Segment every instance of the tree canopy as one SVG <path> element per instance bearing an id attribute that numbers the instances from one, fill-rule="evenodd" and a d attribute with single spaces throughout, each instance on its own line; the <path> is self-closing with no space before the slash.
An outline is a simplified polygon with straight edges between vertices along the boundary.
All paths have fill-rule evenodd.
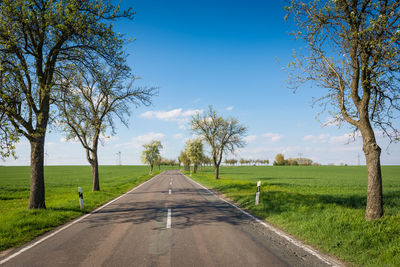
<path id="1" fill-rule="evenodd" d="M 215 179 L 218 179 L 219 175 L 219 167 L 222 161 L 222 157 L 224 153 L 233 153 L 236 148 L 244 147 L 245 143 L 243 139 L 247 131 L 246 127 L 240 124 L 236 118 L 224 118 L 216 113 L 216 111 L 210 106 L 207 112 L 193 116 L 191 122 L 191 127 L 192 131 L 206 141 L 211 148 L 212 163 L 213 163 L 215 170 Z"/>
<path id="2" fill-rule="evenodd" d="M 158 162 L 156 161 L 161 161 L 160 150 L 163 147 L 160 141 L 156 140 L 154 140 L 149 143 L 143 145 L 144 150 L 142 152 L 142 162 L 150 165 L 150 174 L 152 174 L 153 166 Z"/>
<path id="3" fill-rule="evenodd" d="M 398 141 L 400 133 L 395 122 L 400 110 L 399 94 L 400 70 L 400 3 L 396 0 L 375 1 L 367 0 L 324 0 L 308 1 L 292 0 L 287 8 L 288 16 L 293 17 L 296 25 L 294 36 L 305 41 L 307 52 L 294 54 L 295 60 L 289 64 L 293 89 L 308 82 L 327 90 L 326 94 L 318 99 L 318 103 L 325 109 L 329 110 L 333 118 L 338 122 L 347 122 L 362 134 L 363 148 L 366 159 L 368 172 L 368 188 L 366 214 L 366 220 L 376 219 L 383 216 L 382 197 L 382 181 L 380 165 L 380 157 L 381 149 L 376 142 L 375 129 L 379 130 L 392 141 Z"/>
<path id="4" fill-rule="evenodd" d="M 95 68 L 88 68 L 84 66 L 76 65 L 72 66 L 63 74 L 63 78 L 60 82 L 60 94 L 56 101 L 59 113 L 57 119 L 57 123 L 63 125 L 67 139 L 78 139 L 86 151 L 86 156 L 88 161 L 92 167 L 93 185 L 92 191 L 96 191 L 100 190 L 99 176 L 98 171 L 98 158 L 97 154 L 98 146 L 101 137 L 105 138 L 107 131 L 111 131 L 111 134 L 115 134 L 115 129 L 114 120 L 118 119 L 127 126 L 125 118 L 130 115 L 130 104 L 137 105 L 143 104 L 148 106 L 151 102 L 151 97 L 155 92 L 155 88 L 149 88 L 133 87 L 135 78 L 129 73 L 129 69 L 116 66 L 108 68 L 99 62 Z"/>
<path id="5" fill-rule="evenodd" d="M 200 138 L 196 138 L 196 139 L 186 141 L 186 145 L 185 152 L 193 166 L 193 173 L 197 172 L 198 165 L 201 164 L 203 157 L 204 157 L 203 146 L 202 140 Z"/>
<path id="6" fill-rule="evenodd" d="M 118 18 L 124 17 L 129 19 L 133 18 L 134 13 L 130 10 L 120 12 L 118 6 L 114 6 L 110 1 L 82 1 L 78 0 L 62 1 L 5 0 L 0 2 L 0 112 L 2 119 L 2 128 L 10 126 L 16 135 L 1 134 L 2 140 L 0 144 L 6 144 L 17 140 L 16 136 L 25 136 L 31 144 L 31 186 L 29 208 L 45 208 L 45 197 L 43 163 L 44 159 L 44 141 L 50 115 L 50 109 L 58 88 L 54 83 L 63 72 L 65 67 L 70 64 L 90 64 L 93 58 L 100 57 L 109 65 L 125 65 L 125 56 L 122 50 L 124 39 L 119 33 L 114 32 L 113 27 L 109 22 Z M 5 147 L 12 150 L 12 146 Z"/>

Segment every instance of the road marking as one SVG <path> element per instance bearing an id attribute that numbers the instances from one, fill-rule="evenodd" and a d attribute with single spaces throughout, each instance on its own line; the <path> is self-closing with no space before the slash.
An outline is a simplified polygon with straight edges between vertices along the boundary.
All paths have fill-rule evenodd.
<path id="1" fill-rule="evenodd" d="M 137 186 L 129 191 L 118 197 L 110 201 L 91 212 L 64 226 L 58 230 L 40 239 L 32 244 L 25 247 L 11 255 L 0 261 L 0 265 L 5 263 L 13 258 L 34 247 L 38 245 L 48 239 L 54 236 L 62 231 L 79 222 L 91 215 L 96 213 L 102 209 L 130 193 L 136 190 L 145 184 L 149 182 L 158 176 L 162 174 L 162 172 L 143 183 Z"/>
<path id="2" fill-rule="evenodd" d="M 340 263 L 338 263 L 331 259 L 329 259 L 322 255 L 317 251 L 310 247 L 296 240 L 289 236 L 285 233 L 275 228 L 271 225 L 264 221 L 262 221 L 251 214 L 245 211 L 241 208 L 234 204 L 218 196 L 213 192 L 201 184 L 193 180 L 189 177 L 183 174 L 182 174 L 184 177 L 198 185 L 206 190 L 217 198 L 223 201 L 237 209 L 254 220 L 270 230 L 288 241 L 296 246 L 301 248 L 312 255 L 316 257 L 325 263 L 331 266 L 337 267 L 344 266 Z"/>
<path id="3" fill-rule="evenodd" d="M 167 230 L 169 228 L 171 228 L 171 209 L 170 208 L 168 209 L 167 222 L 166 226 Z"/>
<path id="4" fill-rule="evenodd" d="M 169 195 L 171 195 L 171 191 L 172 192 L 170 188 L 169 190 Z"/>

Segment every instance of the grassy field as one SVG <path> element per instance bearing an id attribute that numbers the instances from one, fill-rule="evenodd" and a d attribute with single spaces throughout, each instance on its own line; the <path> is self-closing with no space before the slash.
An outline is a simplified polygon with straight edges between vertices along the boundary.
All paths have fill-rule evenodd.
<path id="1" fill-rule="evenodd" d="M 370 222 L 364 221 L 364 211 L 366 203 L 366 197 L 367 183 L 365 166 L 311 166 L 244 167 L 222 167 L 220 180 L 213 180 L 213 172 L 212 168 L 207 168 L 192 176 L 196 180 L 204 185 L 217 190 L 223 193 L 244 208 L 302 240 L 325 252 L 336 256 L 350 265 L 375 266 L 400 266 L 400 166 L 382 166 L 385 217 L 379 220 Z M 262 181 L 260 205 L 254 206 L 255 198 L 256 184 L 258 180 Z"/>
<path id="2" fill-rule="evenodd" d="M 89 166 L 45 166 L 46 210 L 28 210 L 30 169 L 26 166 L 21 167 L 0 167 L 0 251 L 12 247 L 20 245 L 49 230 L 72 219 L 92 210 L 111 199 L 116 197 L 127 191 L 137 185 L 150 178 L 148 174 L 148 167 L 144 166 L 99 166 L 101 192 L 91 192 L 91 170 Z M 79 185 L 82 187 L 83 191 L 85 210 L 80 210 L 77 190 Z"/>

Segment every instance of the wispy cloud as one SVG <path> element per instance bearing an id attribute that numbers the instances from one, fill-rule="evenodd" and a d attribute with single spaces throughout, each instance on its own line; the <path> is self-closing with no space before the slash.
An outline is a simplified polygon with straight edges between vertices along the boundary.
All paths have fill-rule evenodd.
<path id="1" fill-rule="evenodd" d="M 332 136 L 329 134 L 314 135 L 310 134 L 303 137 L 303 141 L 309 141 L 313 143 L 320 143 L 339 144 L 344 144 L 349 143 L 354 140 L 354 138 L 360 137 L 359 131 L 355 133 L 347 133 L 342 135 L 336 136 Z"/>
<path id="2" fill-rule="evenodd" d="M 134 137 L 131 138 L 131 142 L 119 144 L 115 145 L 114 148 L 124 147 L 129 146 L 133 146 L 134 148 L 138 148 L 142 146 L 143 144 L 151 142 L 153 140 L 158 140 L 160 141 L 165 140 L 166 136 L 166 135 L 162 133 L 148 132 L 146 134 Z"/>
<path id="3" fill-rule="evenodd" d="M 329 140 L 330 136 L 329 134 L 313 135 L 310 134 L 303 137 L 303 141 L 311 141 L 313 143 L 327 143 Z"/>
<path id="4" fill-rule="evenodd" d="M 173 137 L 173 138 L 178 140 L 183 138 L 183 134 L 179 133 L 178 134 L 174 134 Z"/>
<path id="5" fill-rule="evenodd" d="M 141 114 L 140 115 L 141 117 L 151 119 L 157 119 L 165 121 L 175 121 L 179 123 L 183 123 L 187 122 L 190 117 L 203 112 L 203 110 L 195 109 L 184 110 L 181 108 L 176 108 L 178 109 L 174 109 L 167 111 L 148 111 Z"/>
<path id="6" fill-rule="evenodd" d="M 244 136 L 243 140 L 250 143 L 251 142 L 255 141 L 257 138 L 257 136 L 255 135 L 250 135 L 245 137 Z"/>
<path id="7" fill-rule="evenodd" d="M 275 133 L 265 133 L 261 135 L 263 137 L 267 139 L 268 141 L 273 142 L 277 142 L 283 139 L 283 136 L 279 134 Z"/>
<path id="8" fill-rule="evenodd" d="M 228 111 L 230 111 L 234 109 L 234 107 L 232 106 L 230 106 L 225 109 Z"/>

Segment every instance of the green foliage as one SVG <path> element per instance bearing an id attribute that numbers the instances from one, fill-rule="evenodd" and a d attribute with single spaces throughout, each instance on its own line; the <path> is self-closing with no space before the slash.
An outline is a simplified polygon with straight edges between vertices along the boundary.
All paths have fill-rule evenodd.
<path id="1" fill-rule="evenodd" d="M 280 153 L 276 155 L 274 163 L 274 167 L 276 164 L 276 166 L 280 166 L 285 165 L 285 162 L 284 155 Z"/>
<path id="2" fill-rule="evenodd" d="M 143 166 L 100 166 L 99 168 L 103 175 L 102 181 L 102 191 L 91 192 L 91 170 L 90 166 L 45 166 L 46 182 L 46 196 L 47 210 L 27 210 L 29 195 L 29 178 L 30 172 L 29 167 L 0 167 L 0 250 L 3 250 L 20 245 L 31 240 L 35 237 L 75 218 L 89 212 L 102 204 L 118 196 L 150 178 L 147 172 L 147 167 Z M 79 186 L 82 187 L 83 191 L 85 210 L 80 210 L 77 190 Z"/>
<path id="3" fill-rule="evenodd" d="M 191 128 L 193 132 L 201 137 L 211 148 L 212 163 L 217 171 L 222 161 L 223 154 L 229 152 L 233 153 L 236 148 L 244 147 L 245 143 L 243 139 L 247 131 L 246 127 L 240 124 L 236 118 L 224 118 L 216 113 L 217 112 L 210 105 L 208 111 L 202 115 L 198 113 L 197 115 L 192 117 L 191 124 Z M 218 176 L 216 172 L 216 180 Z"/>
<path id="4" fill-rule="evenodd" d="M 366 172 L 366 166 L 283 166 L 281 167 L 237 167 L 221 168 L 221 179 L 217 180 L 213 179 L 213 170 L 209 168 L 198 174 L 192 176 L 192 178 L 211 188 L 218 190 L 247 210 L 302 240 L 325 252 L 336 256 L 350 265 L 361 266 L 400 266 L 400 182 L 398 178 L 400 166 L 383 166 L 382 171 L 385 178 L 383 186 L 385 215 L 382 219 L 371 221 L 364 221 L 364 209 L 366 204 L 365 193 L 367 189 Z M 254 205 L 257 180 L 262 180 L 259 206 Z"/>
<path id="5" fill-rule="evenodd" d="M 189 157 L 186 152 L 186 150 L 182 151 L 181 151 L 179 158 L 179 161 L 183 164 L 186 171 L 190 171 L 190 166 L 191 162 Z"/>
<path id="6" fill-rule="evenodd" d="M 196 173 L 197 167 L 201 162 L 204 156 L 202 139 L 198 138 L 197 139 L 189 140 L 186 142 L 185 153 L 189 159 L 191 163 L 195 166 L 194 168 Z"/>
<path id="7" fill-rule="evenodd" d="M 38 152 L 32 160 L 32 178 L 33 184 L 29 208 L 45 208 L 44 190 L 43 186 L 44 175 L 41 167 L 44 156 L 43 146 L 50 116 L 51 107 L 57 97 L 58 83 L 64 79 L 63 74 L 67 66 L 83 64 L 88 67 L 93 63 L 93 59 L 101 58 L 108 66 L 125 66 L 125 56 L 122 49 L 124 40 L 120 34 L 114 32 L 111 21 L 123 17 L 132 19 L 134 13 L 129 10 L 122 12 L 108 0 L 103 1 L 95 0 L 86 1 L 76 0 L 65 1 L 59 0 L 36 1 L 32 0 L 5 0 L 0 2 L 0 103 L 1 125 L 4 120 L 18 136 L 25 136 L 32 145 Z M 1 147 L 2 156 L 12 155 L 7 149 L 12 151 L 14 139 L 0 128 Z M 4 152 L 4 144 L 7 152 Z"/>
<path id="8" fill-rule="evenodd" d="M 151 165 L 150 166 L 150 174 L 152 171 L 153 167 L 157 162 L 161 162 L 160 149 L 162 149 L 162 145 L 160 141 L 156 140 L 154 140 L 149 143 L 143 145 L 144 149 L 142 152 L 141 158 L 143 163 Z"/>

